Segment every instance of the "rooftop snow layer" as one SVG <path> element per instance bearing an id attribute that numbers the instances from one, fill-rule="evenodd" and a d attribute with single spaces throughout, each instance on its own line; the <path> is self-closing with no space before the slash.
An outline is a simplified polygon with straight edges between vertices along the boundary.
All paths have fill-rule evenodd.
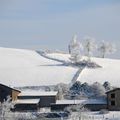
<path id="1" fill-rule="evenodd" d="M 57 99 L 56 104 L 107 104 L 106 101 L 107 100 L 99 99 L 85 99 L 81 100 L 58 100 Z"/>
<path id="2" fill-rule="evenodd" d="M 16 100 L 15 103 L 16 104 L 35 104 L 39 103 L 40 99 L 18 99 L 20 100 Z"/>
<path id="3" fill-rule="evenodd" d="M 56 96 L 58 92 L 52 91 L 46 92 L 48 91 L 24 91 L 20 93 L 19 96 Z"/>

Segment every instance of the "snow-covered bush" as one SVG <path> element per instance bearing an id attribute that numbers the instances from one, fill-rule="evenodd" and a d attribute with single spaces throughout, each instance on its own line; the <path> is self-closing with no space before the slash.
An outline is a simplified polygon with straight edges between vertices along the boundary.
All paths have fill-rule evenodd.
<path id="1" fill-rule="evenodd" d="M 116 50 L 115 45 L 112 44 L 104 41 L 103 40 L 100 44 L 99 48 L 98 46 L 98 50 L 100 53 L 102 58 L 104 58 L 106 54 L 111 54 L 115 52 Z"/>
<path id="2" fill-rule="evenodd" d="M 70 88 L 68 92 L 66 93 L 65 98 L 68 99 L 74 99 L 89 98 L 94 98 L 98 97 L 101 98 L 105 98 L 106 92 L 107 91 L 103 85 L 97 82 L 96 82 L 91 85 L 90 85 L 87 83 L 86 82 L 82 84 L 78 81 L 76 81 Z"/>
<path id="3" fill-rule="evenodd" d="M 7 96 L 7 100 L 4 100 L 4 102 L 0 103 L 0 114 L 1 120 L 5 120 L 11 112 L 11 110 L 14 106 L 14 105 L 11 101 L 11 97 L 9 96 Z"/>
<path id="4" fill-rule="evenodd" d="M 62 88 L 59 87 L 58 90 L 59 88 L 58 92 L 58 95 L 57 96 L 58 100 L 62 100 L 64 97 L 63 93 Z"/>
<path id="5" fill-rule="evenodd" d="M 99 84 L 101 83 L 96 82 L 92 84 L 94 85 L 90 86 L 92 87 L 92 92 L 93 92 L 95 97 L 104 97 L 105 95 L 106 90 L 105 89 L 103 86 L 104 85 Z"/>
<path id="6" fill-rule="evenodd" d="M 110 112 L 106 109 L 101 109 L 99 113 L 102 114 L 108 114 Z"/>
<path id="7" fill-rule="evenodd" d="M 58 91 L 58 99 L 63 99 L 66 94 L 69 90 L 69 89 L 68 85 L 63 83 L 60 83 L 55 86 L 54 91 Z"/>
<path id="8" fill-rule="evenodd" d="M 106 83 L 105 81 L 103 85 L 106 91 L 112 90 L 113 88 L 109 82 L 107 80 Z"/>

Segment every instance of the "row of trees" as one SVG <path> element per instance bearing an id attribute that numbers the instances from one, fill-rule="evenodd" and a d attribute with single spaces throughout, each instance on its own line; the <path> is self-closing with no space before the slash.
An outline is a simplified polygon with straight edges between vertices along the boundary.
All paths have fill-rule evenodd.
<path id="1" fill-rule="evenodd" d="M 96 50 L 100 52 L 102 58 L 104 58 L 106 54 L 110 54 L 115 52 L 116 50 L 115 45 L 112 44 L 107 42 L 103 41 L 98 45 L 95 43 L 95 39 L 90 37 L 87 37 L 84 39 L 85 43 L 83 44 L 78 41 L 77 42 L 77 38 L 76 34 L 73 38 L 73 40 L 69 43 L 68 48 L 69 48 L 69 52 L 71 55 L 71 59 L 70 57 L 71 61 L 72 61 L 76 63 L 78 63 L 80 60 L 82 56 L 82 51 L 85 51 L 86 55 L 88 58 L 89 61 L 90 59 L 90 58 L 94 51 L 96 51 Z"/>

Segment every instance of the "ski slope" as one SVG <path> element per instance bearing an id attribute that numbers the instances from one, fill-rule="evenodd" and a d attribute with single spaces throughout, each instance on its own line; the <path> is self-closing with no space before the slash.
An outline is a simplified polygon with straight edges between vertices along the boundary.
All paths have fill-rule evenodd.
<path id="1" fill-rule="evenodd" d="M 70 82 L 77 70 L 77 68 L 63 66 L 62 63 L 47 59 L 41 56 L 34 51 L 30 50 L 18 49 L 6 48 L 2 48 L 1 46 L 0 51 L 0 83 L 10 86 L 14 87 L 33 86 L 51 85 L 55 85 L 59 83 L 64 83 L 69 84 Z"/>

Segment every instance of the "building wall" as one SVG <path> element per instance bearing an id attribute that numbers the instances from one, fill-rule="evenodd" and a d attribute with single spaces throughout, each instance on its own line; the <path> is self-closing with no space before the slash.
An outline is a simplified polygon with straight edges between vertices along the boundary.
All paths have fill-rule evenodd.
<path id="1" fill-rule="evenodd" d="M 18 91 L 12 90 L 12 101 L 18 100 L 17 99 L 17 98 L 20 92 Z"/>
<path id="2" fill-rule="evenodd" d="M 107 108 L 110 110 L 120 110 L 120 90 L 114 90 L 116 91 L 112 91 L 107 94 Z M 112 99 L 111 94 L 115 94 L 115 98 L 113 98 Z M 115 103 L 115 105 L 112 105 L 112 101 L 116 102 Z"/>
<path id="3" fill-rule="evenodd" d="M 51 111 L 64 111 L 65 108 L 71 105 L 67 104 L 51 104 Z"/>
<path id="4" fill-rule="evenodd" d="M 37 111 L 39 109 L 39 105 L 37 104 L 16 104 L 14 107 L 13 111 L 25 112 L 32 111 Z"/>
<path id="5" fill-rule="evenodd" d="M 87 104 L 85 105 L 80 107 L 83 108 L 84 107 L 92 111 L 98 111 L 102 109 L 107 109 L 107 104 Z M 63 111 L 66 107 L 71 106 L 73 105 L 67 104 L 51 104 L 51 110 L 54 111 Z"/>
<path id="6" fill-rule="evenodd" d="M 99 111 L 103 109 L 107 109 L 107 104 L 85 104 L 87 105 L 83 106 L 89 110 L 94 111 Z"/>
<path id="7" fill-rule="evenodd" d="M 2 102 L 7 99 L 7 96 L 10 96 L 11 98 L 12 94 L 12 90 L 8 87 L 6 87 L 2 85 L 0 85 L 0 102 Z"/>
<path id="8" fill-rule="evenodd" d="M 52 103 L 56 103 L 56 97 L 54 96 L 41 96 L 40 99 L 40 107 L 50 107 L 51 102 Z"/>
<path id="9" fill-rule="evenodd" d="M 56 96 L 18 96 L 18 99 L 40 99 L 40 102 L 39 107 L 50 107 L 51 102 L 52 103 L 56 103 Z"/>

